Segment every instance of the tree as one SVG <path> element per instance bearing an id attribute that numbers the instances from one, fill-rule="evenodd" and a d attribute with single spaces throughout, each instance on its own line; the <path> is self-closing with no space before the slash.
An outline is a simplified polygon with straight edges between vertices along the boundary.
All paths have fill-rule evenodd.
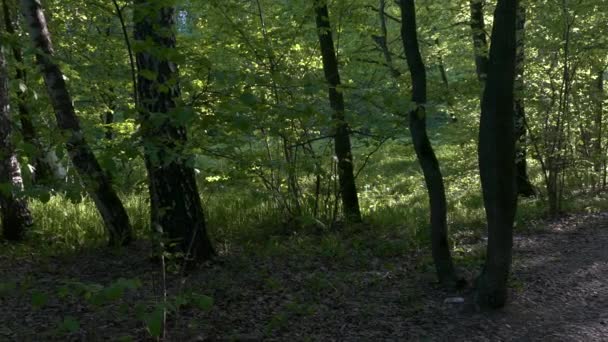
<path id="1" fill-rule="evenodd" d="M 15 151 L 12 140 L 12 121 L 10 116 L 9 95 L 9 83 L 7 63 L 3 47 L 0 47 L 0 211 L 3 231 L 3 235 L 7 240 L 16 241 L 23 239 L 27 228 L 32 225 L 33 220 L 27 204 L 27 200 L 18 193 L 23 191 L 23 184 L 20 167 Z"/>
<path id="2" fill-rule="evenodd" d="M 63 73 L 53 58 L 54 52 L 50 34 L 40 0 L 21 0 L 21 8 L 27 24 L 31 41 L 37 50 L 36 59 L 41 70 L 54 111 L 58 127 L 67 138 L 66 147 L 68 154 L 86 189 L 93 200 L 104 222 L 105 227 L 108 232 L 110 245 L 127 245 L 133 238 L 129 219 L 121 201 L 113 187 L 108 176 L 102 169 L 86 140 L 80 126 L 80 122 L 75 112 L 71 96 L 68 90 Z"/>
<path id="3" fill-rule="evenodd" d="M 525 7 L 520 4 L 518 8 L 517 31 L 517 46 L 515 95 L 514 106 L 514 118 L 516 125 L 516 156 L 517 188 L 518 194 L 527 197 L 535 196 L 534 188 L 529 180 L 527 162 L 525 117 L 524 96 L 524 88 L 525 30 Z M 470 6 L 471 20 L 470 24 L 473 34 L 476 70 L 478 78 L 484 87 L 487 77 L 489 64 L 488 55 L 488 47 L 484 15 L 485 0 L 470 0 Z"/>
<path id="4" fill-rule="evenodd" d="M 336 155 L 338 162 L 339 188 L 345 217 L 348 222 L 361 222 L 361 216 L 353 168 L 353 156 L 352 156 L 349 127 L 345 117 L 345 105 L 344 98 L 341 88 L 338 61 L 335 50 L 329 17 L 329 12 L 326 0 L 315 0 L 314 4 L 315 6 L 316 24 L 322 57 L 325 77 L 329 86 L 328 91 L 330 105 L 333 111 L 332 116 L 335 155 Z"/>
<path id="5" fill-rule="evenodd" d="M 33 181 L 37 183 L 48 183 L 52 178 L 56 178 L 60 179 L 65 177 L 65 172 L 60 165 L 57 164 L 57 158 L 54 151 L 47 149 L 41 141 L 35 128 L 33 120 L 28 103 L 28 94 L 20 86 L 17 91 L 19 119 L 21 126 L 21 131 L 25 143 L 29 144 L 35 152 L 33 157 L 32 165 L 34 170 L 32 176 Z M 2 6 L 4 14 L 4 24 L 6 32 L 11 35 L 15 35 L 18 28 L 18 22 L 13 14 L 13 2 L 9 0 L 2 0 Z M 23 52 L 18 45 L 14 44 L 12 48 L 13 55 L 16 65 L 15 80 L 22 82 L 25 86 L 27 82 L 27 73 L 24 64 Z"/>
<path id="6" fill-rule="evenodd" d="M 186 155 L 187 133 L 185 123 L 179 118 L 187 109 L 178 105 L 181 94 L 179 83 L 178 67 L 174 60 L 178 54 L 176 48 L 175 8 L 167 5 L 161 0 L 136 0 L 134 9 L 136 62 L 138 71 L 137 83 L 138 87 L 140 133 L 144 148 L 145 162 L 148 174 L 148 181 L 151 205 L 151 222 L 154 227 L 164 233 L 184 256 L 194 262 L 209 259 L 214 255 L 214 250 L 207 235 L 205 219 L 195 178 L 195 172 L 190 159 Z"/>
<path id="7" fill-rule="evenodd" d="M 601 69 L 597 72 L 596 81 L 596 114 L 594 118 L 595 133 L 594 154 L 594 171 L 597 172 L 598 181 L 597 182 L 602 189 L 606 188 L 606 166 L 607 156 L 605 155 L 604 148 L 605 144 L 603 143 L 604 109 L 604 76 L 606 67 L 604 64 Z"/>
<path id="8" fill-rule="evenodd" d="M 517 202 L 515 160 L 515 131 L 513 115 L 516 45 L 516 34 L 517 0 L 499 0 L 494 15 L 494 24 L 492 32 L 492 42 L 490 50 L 488 75 L 482 101 L 478 146 L 480 175 L 488 229 L 488 242 L 486 263 L 478 279 L 476 293 L 476 302 L 484 307 L 497 308 L 505 305 L 507 298 L 507 284 L 512 258 L 513 227 Z"/>
<path id="9" fill-rule="evenodd" d="M 524 100 L 525 84 L 524 80 L 525 58 L 525 33 L 526 9 L 520 1 L 517 8 L 516 37 L 517 40 L 516 71 L 514 100 L 515 122 L 516 155 L 517 189 L 518 194 L 525 197 L 532 197 L 537 194 L 529 179 L 527 161 L 527 143 L 525 105 Z"/>
<path id="10" fill-rule="evenodd" d="M 431 234 L 432 252 L 438 277 L 441 283 L 449 286 L 462 285 L 462 279 L 458 277 L 454 268 L 451 256 L 447 233 L 447 205 L 443 178 L 438 161 L 427 134 L 426 125 L 427 82 L 425 66 L 420 51 L 418 42 L 415 5 L 414 0 L 401 0 L 401 36 L 412 82 L 412 100 L 414 107 L 409 114 L 409 126 L 415 151 L 424 175 L 430 206 Z"/>
<path id="11" fill-rule="evenodd" d="M 472 31 L 474 47 L 476 70 L 477 76 L 480 82 L 485 83 L 488 71 L 488 47 L 485 28 L 484 10 L 485 4 L 485 0 L 470 0 L 469 4 L 471 17 L 470 24 Z"/>

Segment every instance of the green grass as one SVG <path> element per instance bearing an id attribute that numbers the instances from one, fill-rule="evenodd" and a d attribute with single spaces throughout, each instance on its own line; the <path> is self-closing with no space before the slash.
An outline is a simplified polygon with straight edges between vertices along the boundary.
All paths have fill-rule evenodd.
<path id="1" fill-rule="evenodd" d="M 411 146 L 403 139 L 386 144 L 370 161 L 357 180 L 365 225 L 334 230 L 298 226 L 286 221 L 277 204 L 267 192 L 254 182 L 223 180 L 209 183 L 202 181 L 203 201 L 210 233 L 219 250 L 227 252 L 234 248 L 243 248 L 260 253 L 272 255 L 302 252 L 329 258 L 348 259 L 352 253 L 394 256 L 409 250 L 427 248 L 429 239 L 428 226 L 429 214 L 428 199 L 423 179 Z M 476 144 L 472 141 L 435 144 L 445 179 L 448 202 L 448 221 L 457 257 L 467 251 L 458 251 L 464 243 L 478 239 L 484 232 L 485 215 L 477 171 Z M 33 198 L 30 203 L 36 222 L 29 236 L 31 249 L 43 253 L 56 253 L 103 245 L 106 238 L 100 218 L 91 200 L 85 197 L 79 202 L 72 202 L 66 197 L 57 194 L 45 203 Z M 148 199 L 146 193 L 130 193 L 122 196 L 136 234 L 140 239 L 148 236 L 149 216 Z M 535 227 L 529 223 L 543 217 L 546 212 L 545 200 L 541 198 L 520 200 L 516 220 L 516 230 L 527 231 Z M 571 212 L 595 212 L 608 209 L 608 194 L 571 196 L 565 200 L 565 209 Z M 531 176 L 535 184 L 543 185 L 536 163 L 530 162 Z M 472 263 L 481 257 L 474 253 Z M 311 208 L 305 207 L 304 212 L 312 212 Z"/>

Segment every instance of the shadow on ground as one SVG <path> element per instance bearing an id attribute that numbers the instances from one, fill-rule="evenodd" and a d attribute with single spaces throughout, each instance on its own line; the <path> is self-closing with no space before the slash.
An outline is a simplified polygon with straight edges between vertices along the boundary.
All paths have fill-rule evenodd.
<path id="1" fill-rule="evenodd" d="M 342 256 L 293 254 L 277 258 L 245 253 L 235 253 L 220 257 L 212 264 L 186 278 L 169 274 L 167 288 L 170 297 L 192 291 L 212 296 L 216 303 L 208 313 L 188 306 L 168 318 L 167 339 L 172 341 L 209 340 L 340 340 L 523 341 L 602 341 L 608 336 L 608 281 L 604 276 L 608 270 L 608 215 L 572 216 L 549 224 L 543 232 L 517 236 L 515 242 L 515 260 L 512 285 L 512 303 L 503 310 L 491 313 L 464 312 L 443 302 L 450 295 L 436 286 L 431 270 L 421 262 L 421 254 L 414 252 L 394 257 L 379 257 L 360 251 Z M 150 261 L 150 246 L 140 243 L 121 254 L 105 250 L 91 251 L 76 255 L 44 259 L 0 257 L 0 280 L 17 284 L 18 290 L 10 295 L 0 296 L 0 340 L 87 340 L 120 339 L 145 340 L 149 335 L 142 320 L 137 317 L 135 305 L 150 310 L 163 299 L 160 266 Z M 75 295 L 62 298 L 57 297 L 57 289 L 68 280 L 106 285 L 119 278 L 140 278 L 143 287 L 108 305 L 92 306 Z M 78 319 L 79 328 L 71 332 L 56 330 L 67 315 Z M 32 305 L 32 298 L 43 292 L 49 299 L 37 308 Z"/>

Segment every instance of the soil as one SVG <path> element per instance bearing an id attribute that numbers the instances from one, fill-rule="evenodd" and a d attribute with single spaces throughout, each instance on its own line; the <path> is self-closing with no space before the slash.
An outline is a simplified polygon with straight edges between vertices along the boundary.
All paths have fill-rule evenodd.
<path id="1" fill-rule="evenodd" d="M 378 257 L 360 252 L 355 257 L 343 258 L 294 254 L 289 256 L 272 257 L 240 252 L 226 254 L 188 276 L 169 274 L 163 287 L 161 268 L 150 259 L 149 247 L 143 242 L 119 252 L 105 249 L 82 251 L 68 256 L 48 257 L 0 255 L 0 341 L 44 341 L 153 340 L 135 307 L 152 310 L 155 304 L 163 302 L 163 289 L 167 288 L 168 298 L 193 292 L 212 296 L 214 306 L 206 312 L 188 303 L 167 317 L 166 341 L 258 341 L 384 341 L 606 341 L 608 335 L 608 213 L 571 216 L 543 224 L 543 229 L 516 235 L 510 302 L 503 310 L 479 312 L 471 300 L 470 290 L 454 293 L 443 290 L 434 282 L 432 268 L 423 262 L 425 254 L 416 252 L 390 257 Z M 138 278 L 143 285 L 137 290 L 127 290 L 122 297 L 95 306 L 74 290 L 59 296 L 61 287 L 70 281 L 108 286 L 120 278 Z M 470 267 L 465 273 L 471 282 L 478 270 Z"/>

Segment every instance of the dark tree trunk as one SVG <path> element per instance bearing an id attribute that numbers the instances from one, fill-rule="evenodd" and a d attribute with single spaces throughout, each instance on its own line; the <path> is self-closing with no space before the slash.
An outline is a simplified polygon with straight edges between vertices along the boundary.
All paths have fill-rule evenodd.
<path id="1" fill-rule="evenodd" d="M 330 105 L 333 111 L 332 116 L 334 137 L 335 153 L 338 160 L 339 188 L 341 196 L 344 213 L 346 220 L 350 222 L 361 222 L 361 216 L 354 174 L 353 159 L 348 124 L 345 118 L 345 106 L 343 94 L 339 88 L 341 84 L 340 80 L 338 62 L 335 50 L 331 29 L 327 4 L 327 0 L 315 0 L 315 5 L 316 23 L 322 56 L 324 73 L 327 82 L 329 86 L 329 99 Z"/>
<path id="2" fill-rule="evenodd" d="M 415 151 L 424 175 L 426 185 L 430 203 L 430 211 L 432 252 L 439 280 L 445 285 L 450 286 L 462 285 L 462 280 L 457 275 L 452 262 L 447 232 L 447 208 L 444 184 L 438 161 L 427 135 L 426 126 L 426 116 L 425 109 L 427 98 L 426 70 L 420 52 L 418 44 L 415 7 L 414 0 L 401 0 L 401 14 L 402 22 L 401 33 L 406 57 L 412 80 L 412 100 L 416 108 L 410 112 L 409 117 L 410 122 L 409 126 Z"/>
<path id="3" fill-rule="evenodd" d="M 507 285 L 512 259 L 513 226 L 517 203 L 515 159 L 515 131 L 513 115 L 516 44 L 516 34 L 517 0 L 499 0 L 494 16 L 494 26 L 492 32 L 492 43 L 490 51 L 488 76 L 483 96 L 479 135 L 479 160 L 480 174 L 488 226 L 488 240 L 486 264 L 478 279 L 476 293 L 476 302 L 483 307 L 497 308 L 505 305 L 507 298 Z"/>
<path id="4" fill-rule="evenodd" d="M 32 181 L 36 183 L 48 184 L 54 176 L 53 167 L 45 157 L 45 149 L 39 138 L 35 129 L 28 105 L 28 94 L 19 87 L 17 91 L 19 118 L 21 125 L 21 130 L 24 141 L 31 146 L 36 152 L 32 157 L 32 165 L 34 168 L 32 175 Z M 2 0 L 2 4 L 4 15 L 4 20 L 6 32 L 11 35 L 15 35 L 18 22 L 17 18 L 13 15 L 12 0 Z M 24 61 L 21 49 L 14 43 L 12 50 L 16 64 L 16 69 L 15 80 L 27 83 L 27 76 L 25 68 L 23 66 Z"/>
<path id="5" fill-rule="evenodd" d="M 527 169 L 527 145 L 526 128 L 525 124 L 526 120 L 524 98 L 525 85 L 524 80 L 525 52 L 525 35 L 526 9 L 520 2 L 517 9 L 516 36 L 517 44 L 516 67 L 515 65 L 516 74 L 514 99 L 515 119 L 516 162 L 517 191 L 519 195 L 526 197 L 532 197 L 536 195 L 534 188 L 529 179 Z"/>
<path id="6" fill-rule="evenodd" d="M 380 49 L 382 50 L 387 67 L 390 69 L 392 77 L 396 79 L 401 78 L 401 73 L 394 65 L 392 55 L 389 48 L 387 38 L 388 40 L 388 31 L 386 21 L 386 0 L 379 0 L 379 6 L 378 10 L 380 22 L 381 36 L 372 36 L 372 37 Z"/>
<path id="7" fill-rule="evenodd" d="M 472 30 L 476 68 L 476 72 L 479 80 L 483 83 L 486 79 L 488 71 L 488 46 L 485 29 L 484 10 L 485 4 L 485 0 L 470 0 L 470 8 L 471 18 L 470 25 Z"/>
<path id="8" fill-rule="evenodd" d="M 114 113 L 117 108 L 117 98 L 116 93 L 113 87 L 109 85 L 108 92 L 105 94 L 102 93 L 102 97 L 108 108 L 105 112 L 101 114 L 101 121 L 104 126 L 105 133 L 104 135 L 106 140 L 113 140 L 114 136 L 114 132 L 112 126 L 114 122 Z"/>
<path id="9" fill-rule="evenodd" d="M 0 187 L 0 212 L 4 238 L 11 241 L 18 241 L 23 239 L 27 228 L 32 224 L 32 217 L 28 207 L 26 199 L 20 196 L 19 192 L 23 191 L 23 184 L 20 167 L 12 141 L 12 123 L 10 115 L 9 96 L 9 83 L 6 59 L 4 52 L 0 49 Z"/>
<path id="10" fill-rule="evenodd" d="M 136 51 L 136 61 L 139 74 L 137 78 L 141 131 L 148 175 L 151 204 L 151 218 L 153 227 L 161 231 L 177 245 L 175 251 L 182 252 L 187 259 L 195 262 L 209 259 L 215 254 L 207 234 L 205 219 L 195 178 L 195 172 L 184 150 L 187 140 L 186 127 L 175 118 L 181 108 L 176 107 L 181 95 L 178 79 L 178 69 L 174 61 L 159 56 L 158 51 L 168 52 L 162 56 L 170 55 L 176 48 L 175 25 L 175 8 L 164 6 L 162 0 L 136 0 L 134 13 L 135 31 L 135 40 L 139 42 L 147 41 L 146 48 Z"/>
<path id="11" fill-rule="evenodd" d="M 114 122 L 114 114 L 115 107 L 114 107 L 105 112 L 102 118 L 103 121 L 102 121 L 105 126 L 105 138 L 108 140 L 112 140 L 114 136 L 111 126 Z"/>
<path id="12" fill-rule="evenodd" d="M 594 170 L 601 179 L 597 182 L 601 187 L 605 187 L 606 182 L 604 177 L 605 173 L 605 166 L 607 157 L 604 153 L 603 134 L 604 134 L 603 127 L 603 121 L 604 108 L 603 104 L 604 98 L 604 69 L 601 69 L 597 74 L 597 106 L 595 118 L 594 117 L 595 135 L 596 135 L 593 148 L 594 152 Z"/>
<path id="13" fill-rule="evenodd" d="M 37 51 L 37 62 L 41 69 L 50 99 L 53 106 L 58 127 L 67 137 L 66 149 L 87 191 L 94 201 L 109 234 L 109 245 L 126 245 L 132 240 L 132 232 L 128 217 L 120 199 L 111 184 L 108 176 L 101 168 L 94 154 L 85 139 L 61 70 L 53 60 L 53 49 L 50 34 L 42 8 L 39 0 L 21 0 L 22 11 L 29 29 L 30 37 Z"/>

